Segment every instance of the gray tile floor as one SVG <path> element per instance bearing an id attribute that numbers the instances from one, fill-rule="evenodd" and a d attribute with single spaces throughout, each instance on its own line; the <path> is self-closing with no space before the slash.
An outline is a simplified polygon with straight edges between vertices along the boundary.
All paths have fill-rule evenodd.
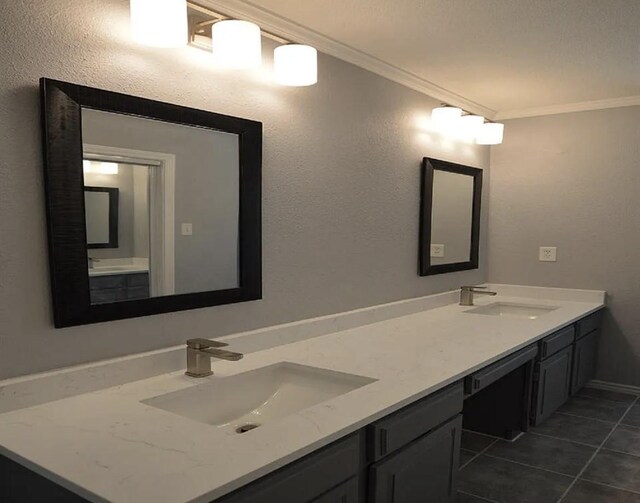
<path id="1" fill-rule="evenodd" d="M 640 397 L 631 394 L 585 388 L 546 421 L 512 442 L 468 431 L 463 431 L 458 503 L 640 503 Z"/>

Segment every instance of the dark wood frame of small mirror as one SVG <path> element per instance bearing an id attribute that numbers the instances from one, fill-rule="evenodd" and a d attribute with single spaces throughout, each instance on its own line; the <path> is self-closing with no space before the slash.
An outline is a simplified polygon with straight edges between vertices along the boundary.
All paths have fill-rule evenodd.
<path id="1" fill-rule="evenodd" d="M 261 299 L 262 295 L 261 232 L 261 197 L 262 123 L 249 120 L 43 78 L 40 82 L 43 140 L 44 171 L 50 268 L 54 323 L 57 328 Z M 239 288 L 165 296 L 103 304 L 91 304 L 90 294 L 84 196 L 82 125 L 81 111 L 83 107 L 103 111 L 136 116 L 237 134 L 239 138 L 240 213 L 239 218 Z"/>
<path id="2" fill-rule="evenodd" d="M 84 192 L 103 192 L 108 194 L 109 198 L 109 213 L 108 220 L 109 232 L 108 230 L 109 240 L 105 243 L 87 243 L 87 249 L 101 249 L 118 248 L 118 223 L 119 213 L 118 209 L 119 201 L 119 188 L 104 187 L 86 186 L 84 188 Z"/>
<path id="3" fill-rule="evenodd" d="M 482 171 L 483 170 L 446 161 L 424 157 L 422 165 L 419 252 L 419 276 L 426 276 L 475 269 L 479 268 L 479 252 L 480 224 L 482 189 Z M 431 235 L 433 191 L 434 170 L 438 170 L 465 175 L 473 177 L 472 227 L 471 228 L 469 261 L 446 264 L 431 265 Z"/>

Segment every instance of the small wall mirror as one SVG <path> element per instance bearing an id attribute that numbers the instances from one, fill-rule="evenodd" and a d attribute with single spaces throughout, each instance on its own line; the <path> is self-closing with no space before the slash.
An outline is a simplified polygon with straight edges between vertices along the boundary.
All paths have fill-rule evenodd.
<path id="1" fill-rule="evenodd" d="M 50 80 L 41 80 L 45 134 L 45 168 L 55 325 L 65 326 L 257 299 L 261 297 L 261 123 Z"/>
<path id="2" fill-rule="evenodd" d="M 420 233 L 419 274 L 424 276 L 478 268 L 479 252 L 480 218 L 482 183 L 482 170 L 436 159 L 424 158 L 422 168 Z"/>
<path id="3" fill-rule="evenodd" d="M 87 245 L 88 249 L 115 249 L 119 248 L 118 240 L 119 236 L 118 226 L 119 212 L 119 187 L 102 187 L 84 186 Z M 88 181 L 85 175 L 85 184 Z"/>

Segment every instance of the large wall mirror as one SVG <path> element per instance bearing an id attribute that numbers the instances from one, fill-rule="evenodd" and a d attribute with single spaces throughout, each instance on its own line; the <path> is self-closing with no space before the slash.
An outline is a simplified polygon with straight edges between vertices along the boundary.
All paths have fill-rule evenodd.
<path id="1" fill-rule="evenodd" d="M 42 78 L 41 85 L 44 131 L 45 176 L 55 326 L 60 327 L 251 300 L 261 299 L 261 169 L 262 127 L 261 123 Z"/>
<path id="2" fill-rule="evenodd" d="M 422 168 L 419 268 L 420 275 L 425 276 L 478 268 L 479 252 L 480 216 L 482 185 L 482 169 L 424 157 Z"/>

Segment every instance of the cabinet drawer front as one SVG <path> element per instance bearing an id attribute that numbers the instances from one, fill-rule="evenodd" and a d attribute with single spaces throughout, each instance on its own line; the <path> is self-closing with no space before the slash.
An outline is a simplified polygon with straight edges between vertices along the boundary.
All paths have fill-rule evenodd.
<path id="1" fill-rule="evenodd" d="M 316 499 L 314 499 L 312 503 L 359 503 L 359 477 L 354 477 Z"/>
<path id="2" fill-rule="evenodd" d="M 144 299 L 149 297 L 149 290 L 148 286 L 138 286 L 134 287 L 129 287 L 127 290 L 127 299 L 132 300 L 140 299 Z"/>
<path id="3" fill-rule="evenodd" d="M 544 359 L 549 357 L 573 343 L 575 339 L 575 327 L 572 325 L 561 330 L 543 339 L 540 343 L 540 358 Z"/>
<path id="4" fill-rule="evenodd" d="M 463 416 L 459 415 L 434 431 L 424 436 L 388 457 L 370 467 L 368 503 L 452 503 L 456 501 L 457 485 L 457 476 L 459 469 L 460 440 Z"/>
<path id="5" fill-rule="evenodd" d="M 125 275 L 127 284 L 129 287 L 144 286 L 149 286 L 149 275 L 146 273 L 136 273 L 134 274 L 129 274 Z"/>
<path id="6" fill-rule="evenodd" d="M 308 503 L 315 500 L 340 484 L 358 473 L 361 463 L 362 434 L 360 432 L 311 454 L 229 495 L 215 501 L 215 503 Z"/>
<path id="7" fill-rule="evenodd" d="M 373 459 L 375 461 L 404 446 L 461 412 L 463 405 L 463 385 L 459 382 L 404 408 L 397 412 L 369 426 L 368 430 L 369 442 Z"/>
<path id="8" fill-rule="evenodd" d="M 114 275 L 96 276 L 89 277 L 89 281 L 91 290 L 97 290 L 119 288 L 124 288 L 126 285 L 126 280 L 125 275 L 119 274 Z"/>
<path id="9" fill-rule="evenodd" d="M 493 364 L 465 378 L 465 394 L 471 395 L 485 388 L 494 382 L 536 357 L 538 353 L 538 345 L 534 344 L 509 356 L 504 358 Z"/>
<path id="10" fill-rule="evenodd" d="M 533 418 L 533 424 L 538 425 L 546 419 L 556 410 L 569 399 L 571 378 L 573 347 L 570 346 L 565 348 L 553 356 L 536 364 L 537 378 L 535 400 L 535 412 Z"/>
<path id="11" fill-rule="evenodd" d="M 600 325 L 603 313 L 603 309 L 598 311 L 582 319 L 577 322 L 577 331 L 576 338 L 579 339 L 594 331 L 598 329 Z"/>

